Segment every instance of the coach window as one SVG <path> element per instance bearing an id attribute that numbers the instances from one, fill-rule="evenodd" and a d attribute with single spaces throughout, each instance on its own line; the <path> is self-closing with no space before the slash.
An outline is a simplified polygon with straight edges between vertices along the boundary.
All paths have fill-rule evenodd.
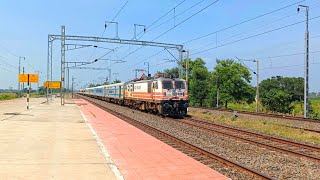
<path id="1" fill-rule="evenodd" d="M 173 87 L 172 82 L 170 81 L 163 81 L 163 89 L 172 89 Z"/>

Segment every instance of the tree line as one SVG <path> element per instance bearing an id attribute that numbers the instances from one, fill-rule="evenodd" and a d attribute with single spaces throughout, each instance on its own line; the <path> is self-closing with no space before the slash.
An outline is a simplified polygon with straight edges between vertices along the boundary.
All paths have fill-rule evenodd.
<path id="1" fill-rule="evenodd" d="M 249 104 L 254 102 L 256 97 L 256 87 L 251 85 L 252 77 L 247 67 L 231 59 L 218 59 L 213 71 L 209 71 L 204 60 L 200 58 L 197 58 L 193 60 L 189 59 L 189 68 L 188 72 L 189 76 L 188 88 L 190 105 L 197 106 L 216 107 L 217 103 L 221 108 L 228 108 L 228 103 L 245 103 Z M 275 76 L 261 81 L 259 85 L 260 99 L 259 103 L 266 111 L 285 113 L 292 113 L 294 106 L 292 105 L 296 102 L 303 103 L 304 87 L 304 79 L 300 77 L 289 77 Z M 179 69 L 177 67 L 170 69 L 164 69 L 164 73 L 172 74 L 178 76 Z M 183 68 L 185 69 L 186 59 L 182 63 Z M 185 78 L 185 72 L 182 76 Z M 310 113 L 313 113 L 312 108 Z"/>

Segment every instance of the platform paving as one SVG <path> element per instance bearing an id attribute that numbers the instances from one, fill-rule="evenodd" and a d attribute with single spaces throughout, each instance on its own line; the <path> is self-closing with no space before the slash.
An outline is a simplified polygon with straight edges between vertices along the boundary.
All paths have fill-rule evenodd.
<path id="1" fill-rule="evenodd" d="M 32 98 L 30 105 L 31 109 L 26 111 L 26 102 L 23 100 L 18 100 L 8 101 L 0 103 L 0 179 L 30 179 L 34 180 L 59 179 L 77 180 L 86 179 L 117 179 L 107 162 L 92 133 L 85 122 L 76 104 L 67 104 L 64 106 L 60 106 L 60 99 L 55 99 L 51 104 L 43 103 L 47 99 L 41 98 Z"/>
<path id="2" fill-rule="evenodd" d="M 110 154 L 114 162 L 121 172 L 125 179 L 205 179 L 228 179 L 228 178 L 186 155 L 166 144 L 129 124 L 84 100 L 80 99 L 75 101 L 78 104 L 79 108 L 93 128 Z"/>

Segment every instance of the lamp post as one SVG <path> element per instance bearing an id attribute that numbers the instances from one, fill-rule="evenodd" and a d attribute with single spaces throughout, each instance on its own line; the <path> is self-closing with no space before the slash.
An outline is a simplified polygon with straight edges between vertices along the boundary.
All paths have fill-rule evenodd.
<path id="1" fill-rule="evenodd" d="M 309 32 L 308 28 L 309 24 L 309 7 L 304 5 L 299 5 L 297 9 L 298 13 L 300 11 L 300 7 L 306 9 L 306 23 L 305 40 L 305 59 L 304 80 L 304 118 L 309 118 Z"/>

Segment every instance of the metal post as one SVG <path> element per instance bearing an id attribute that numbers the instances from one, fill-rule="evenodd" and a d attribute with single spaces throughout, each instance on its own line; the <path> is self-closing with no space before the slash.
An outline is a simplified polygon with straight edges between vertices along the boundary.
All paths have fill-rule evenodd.
<path id="1" fill-rule="evenodd" d="M 70 81 L 69 76 L 69 72 L 68 63 L 67 65 L 67 92 L 69 91 L 70 92 L 69 89 L 70 91 L 70 86 L 69 85 Z M 69 94 L 69 93 L 68 93 L 68 94 Z"/>
<path id="2" fill-rule="evenodd" d="M 72 97 L 73 99 L 73 95 L 74 93 L 73 94 L 74 90 L 74 79 L 75 79 L 72 75 L 72 87 L 71 94 L 72 92 Z"/>
<path id="3" fill-rule="evenodd" d="M 37 91 L 39 95 L 39 80 L 37 83 Z M 35 72 L 39 77 L 39 71 L 35 71 Z"/>
<path id="4" fill-rule="evenodd" d="M 255 60 L 257 66 L 256 69 L 257 67 L 256 72 L 256 82 L 257 80 L 256 84 L 257 82 L 256 89 L 256 112 L 259 112 L 259 60 Z"/>
<path id="5" fill-rule="evenodd" d="M 300 9 L 299 7 L 307 8 L 306 9 L 306 24 L 305 41 L 305 61 L 304 78 L 304 118 L 309 118 L 309 32 L 308 28 L 309 24 L 309 7 L 304 5 L 299 5 L 298 8 L 298 13 Z"/>
<path id="6" fill-rule="evenodd" d="M 22 84 L 22 95 L 23 97 L 24 89 L 24 81 Z M 24 66 L 23 68 L 23 75 L 24 73 Z"/>
<path id="7" fill-rule="evenodd" d="M 216 104 L 216 108 L 219 108 L 219 97 L 220 89 L 219 85 L 220 87 L 219 78 L 218 76 L 216 81 L 217 87 L 217 93 L 216 102 L 217 100 Z"/>
<path id="8" fill-rule="evenodd" d="M 29 77 L 29 73 L 28 75 L 27 88 L 27 109 L 29 109 L 29 104 L 30 90 L 30 86 Z"/>
<path id="9" fill-rule="evenodd" d="M 136 36 L 136 27 L 139 26 L 144 27 L 144 33 L 146 30 L 146 26 L 145 25 L 135 24 L 134 25 L 134 38 L 132 38 L 136 40 L 137 39 Z"/>
<path id="10" fill-rule="evenodd" d="M 60 91 L 61 101 L 61 105 L 64 105 L 65 99 L 64 95 L 65 91 L 64 93 L 65 85 L 65 26 L 61 26 L 61 87 Z"/>
<path id="11" fill-rule="evenodd" d="M 306 43 L 305 63 L 305 82 L 304 103 L 304 116 L 305 118 L 309 118 L 309 36 L 308 25 L 309 19 L 308 17 L 309 7 L 307 7 L 306 14 L 306 33 L 305 37 Z"/>
<path id="12" fill-rule="evenodd" d="M 149 62 L 144 62 L 144 65 L 147 64 L 147 74 L 148 72 L 147 76 L 149 76 Z"/>
<path id="13" fill-rule="evenodd" d="M 111 69 L 109 67 L 108 72 L 109 70 L 109 84 L 111 84 Z"/>
<path id="14" fill-rule="evenodd" d="M 188 73 L 189 69 L 189 50 L 185 51 L 187 52 L 186 67 L 186 81 L 188 84 L 188 75 L 189 71 Z"/>
<path id="15" fill-rule="evenodd" d="M 114 22 L 110 21 L 112 22 L 108 21 L 105 21 L 105 28 L 107 28 L 107 23 L 111 24 L 115 24 L 115 31 L 116 37 L 115 38 L 119 39 L 118 32 L 118 22 Z"/>
<path id="16" fill-rule="evenodd" d="M 182 78 L 182 68 L 183 54 L 182 55 L 183 50 L 181 48 L 179 51 L 179 62 L 178 66 L 179 72 L 179 78 Z"/>
<path id="17" fill-rule="evenodd" d="M 18 80 L 18 96 L 20 97 L 21 96 L 20 83 L 19 78 Z M 19 65 L 18 69 L 19 67 L 18 72 L 18 77 L 20 75 L 21 63 L 21 58 L 23 57 L 19 57 Z"/>

